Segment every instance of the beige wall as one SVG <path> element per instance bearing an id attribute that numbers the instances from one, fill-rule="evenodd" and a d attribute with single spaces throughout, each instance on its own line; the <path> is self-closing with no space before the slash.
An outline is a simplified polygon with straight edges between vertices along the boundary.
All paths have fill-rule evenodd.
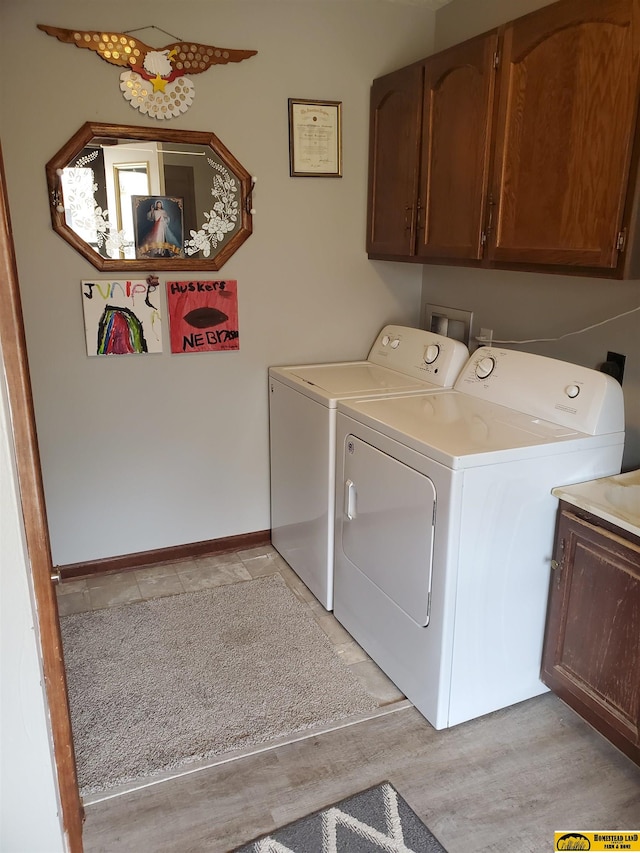
<path id="1" fill-rule="evenodd" d="M 435 14 L 423 8 L 379 0 L 203 0 L 114 2 L 1 0 L 2 139 L 26 329 L 54 562 L 62 564 L 269 529 L 267 368 L 270 364 L 339 360 L 363 357 L 384 322 L 418 323 L 422 269 L 413 265 L 370 263 L 365 252 L 369 88 L 373 78 L 432 52 Z M 128 30 L 152 24 L 178 36 L 226 47 L 257 49 L 258 55 L 240 64 L 217 67 L 195 77 L 196 99 L 187 113 L 167 123 L 174 129 L 212 130 L 256 178 L 254 233 L 219 274 L 238 280 L 240 351 L 171 356 L 165 317 L 165 351 L 162 355 L 113 358 L 87 358 L 80 295 L 81 279 L 105 278 L 51 230 L 44 164 L 86 120 L 152 126 L 156 123 L 133 110 L 119 92 L 119 70 L 91 53 L 59 42 L 36 29 L 38 22 L 66 28 Z M 341 180 L 289 178 L 287 97 L 316 98 L 343 101 L 344 176 Z M 171 40 L 153 31 L 137 34 L 157 47 Z"/>
<path id="2" fill-rule="evenodd" d="M 559 337 L 640 306 L 640 282 L 616 282 L 575 277 L 437 266 L 425 266 L 423 274 L 423 302 L 465 309 L 474 311 L 474 328 L 477 334 L 481 327 L 493 329 L 495 340 L 522 340 Z M 626 421 L 625 470 L 640 467 L 640 311 L 590 331 L 554 342 L 516 344 L 517 348 L 597 368 L 605 359 L 608 350 L 626 354 L 624 382 Z M 435 47 L 439 50 L 548 4 L 537 0 L 454 0 L 437 14 Z"/>
<path id="3" fill-rule="evenodd" d="M 437 14 L 435 40 L 435 50 L 441 50 L 466 39 L 549 4 L 548 0 L 454 0 L 447 6 L 442 8 Z"/>
<path id="4" fill-rule="evenodd" d="M 376 0 L 218 0 L 111 2 L 0 0 L 0 68 L 3 74 L 1 131 L 25 319 L 54 561 L 63 564 L 269 528 L 268 411 L 266 372 L 270 364 L 338 360 L 361 357 L 384 322 L 419 323 L 421 300 L 474 310 L 476 329 L 488 325 L 500 339 L 559 336 L 640 304 L 639 284 L 367 261 L 364 249 L 367 175 L 368 89 L 375 77 L 540 6 L 540 0 L 455 0 L 435 15 L 419 6 Z M 238 279 L 241 351 L 171 357 L 165 317 L 165 353 L 141 358 L 98 359 L 86 357 L 80 289 L 82 278 L 103 277 L 51 230 L 43 165 L 86 120 L 154 126 L 126 103 L 118 88 L 118 69 L 89 53 L 56 41 L 36 29 L 36 23 L 87 29 L 131 29 L 151 23 L 179 36 L 224 46 L 258 49 L 258 56 L 239 64 L 215 68 L 194 78 L 197 99 L 187 113 L 166 124 L 173 128 L 212 130 L 256 178 L 254 234 L 219 274 Z M 344 112 L 344 176 L 341 180 L 293 179 L 288 176 L 287 97 L 341 99 Z M 610 349 L 626 353 L 627 468 L 640 465 L 640 387 L 638 314 L 555 344 L 521 345 L 528 349 L 596 367 Z M 150 31 L 138 34 L 159 47 L 166 38 Z"/>

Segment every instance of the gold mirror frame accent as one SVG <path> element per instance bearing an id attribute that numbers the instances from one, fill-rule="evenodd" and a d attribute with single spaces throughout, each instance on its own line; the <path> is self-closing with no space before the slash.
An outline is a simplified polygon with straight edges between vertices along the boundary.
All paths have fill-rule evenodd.
<path id="1" fill-rule="evenodd" d="M 100 271 L 175 270 L 219 270 L 252 233 L 252 214 L 251 199 L 254 180 L 247 171 L 215 135 L 208 132 L 164 129 L 86 122 L 46 164 L 46 174 L 50 203 L 53 230 Z M 62 172 L 76 161 L 86 147 L 96 138 L 124 142 L 146 142 L 202 146 L 204 155 L 210 150 L 237 182 L 239 187 L 239 197 L 237 211 L 238 225 L 228 239 L 222 239 L 207 258 L 200 252 L 198 257 L 160 258 L 121 258 L 105 257 L 71 228 L 66 219 L 62 186 Z"/>

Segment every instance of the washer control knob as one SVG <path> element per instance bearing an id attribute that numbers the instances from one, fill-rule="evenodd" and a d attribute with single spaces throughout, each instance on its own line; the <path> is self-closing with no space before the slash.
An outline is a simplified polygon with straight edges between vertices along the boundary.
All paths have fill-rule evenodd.
<path id="1" fill-rule="evenodd" d="M 385 334 L 382 339 L 381 343 L 383 344 L 381 345 L 387 347 L 390 341 L 390 336 Z"/>
<path id="2" fill-rule="evenodd" d="M 573 399 L 577 397 L 580 393 L 580 389 L 578 385 L 572 384 L 565 387 L 565 392 L 569 398 Z"/>
<path id="3" fill-rule="evenodd" d="M 396 349 L 399 347 L 400 343 L 400 339 L 398 338 L 397 338 L 392 341 L 391 342 L 391 347 L 392 349 Z"/>
<path id="4" fill-rule="evenodd" d="M 493 357 L 485 356 L 477 362 L 475 370 L 476 376 L 481 379 L 487 378 L 493 371 L 495 367 L 495 361 Z"/>
<path id="5" fill-rule="evenodd" d="M 440 350 L 440 346 L 436 344 L 431 344 L 426 347 L 424 354 L 424 362 L 427 364 L 432 364 L 437 358 L 439 354 Z"/>

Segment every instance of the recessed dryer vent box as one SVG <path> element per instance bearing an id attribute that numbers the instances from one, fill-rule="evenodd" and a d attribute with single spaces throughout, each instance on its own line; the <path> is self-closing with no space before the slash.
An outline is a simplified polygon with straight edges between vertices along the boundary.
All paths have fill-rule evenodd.
<path id="1" fill-rule="evenodd" d="M 423 309 L 422 328 L 426 330 L 450 337 L 462 342 L 469 348 L 473 316 L 473 312 L 441 306 L 425 304 Z"/>

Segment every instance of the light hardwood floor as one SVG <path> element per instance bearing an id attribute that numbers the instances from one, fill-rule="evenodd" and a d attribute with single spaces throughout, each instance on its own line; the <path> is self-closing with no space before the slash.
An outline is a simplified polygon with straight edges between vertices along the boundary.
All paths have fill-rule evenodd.
<path id="1" fill-rule="evenodd" d="M 387 778 L 451 853 L 497 852 L 540 853 L 553 850 L 553 830 L 640 829 L 640 770 L 550 693 L 446 731 L 436 732 L 362 653 L 329 613 L 325 613 L 271 548 L 167 567 L 158 567 L 107 581 L 74 581 L 60 589 L 61 612 L 88 609 L 210 585 L 280 572 L 323 627 L 346 663 L 363 667 L 362 677 L 390 713 L 86 805 L 85 853 L 224 853 L 257 836 Z"/>
<path id="2" fill-rule="evenodd" d="M 88 806 L 85 830 L 86 853 L 224 853 L 241 843 L 382 780 L 389 780 L 451 853 L 479 853 L 483 851 L 537 853 L 553 850 L 553 830 L 640 829 L 640 770 L 550 693 L 513 707 L 438 733 L 411 707 L 378 718 Z"/>

